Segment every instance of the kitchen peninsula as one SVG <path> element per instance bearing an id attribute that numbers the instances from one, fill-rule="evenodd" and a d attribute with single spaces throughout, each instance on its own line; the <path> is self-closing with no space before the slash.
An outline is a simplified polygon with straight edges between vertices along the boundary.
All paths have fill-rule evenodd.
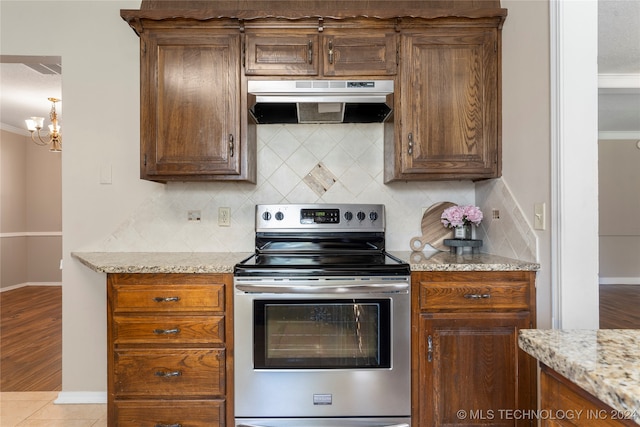
<path id="1" fill-rule="evenodd" d="M 542 369 L 541 380 L 541 411 L 547 410 L 548 417 L 543 417 L 542 425 L 625 426 L 640 424 L 640 330 L 521 330 L 519 338 L 519 347 L 539 361 Z"/>

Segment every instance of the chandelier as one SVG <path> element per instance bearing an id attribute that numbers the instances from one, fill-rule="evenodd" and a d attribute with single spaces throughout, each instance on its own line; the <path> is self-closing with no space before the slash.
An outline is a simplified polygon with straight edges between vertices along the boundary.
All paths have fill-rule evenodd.
<path id="1" fill-rule="evenodd" d="M 44 118 L 40 117 L 33 117 L 25 120 L 28 129 L 31 134 L 31 138 L 36 145 L 44 146 L 51 144 L 50 151 L 55 152 L 62 152 L 62 137 L 60 133 L 55 105 L 61 99 L 53 98 L 48 98 L 52 105 L 50 113 L 50 119 L 52 123 L 49 126 L 49 132 L 46 136 L 41 134 L 41 129 L 43 128 Z M 37 140 L 36 137 L 36 132 L 37 134 Z"/>

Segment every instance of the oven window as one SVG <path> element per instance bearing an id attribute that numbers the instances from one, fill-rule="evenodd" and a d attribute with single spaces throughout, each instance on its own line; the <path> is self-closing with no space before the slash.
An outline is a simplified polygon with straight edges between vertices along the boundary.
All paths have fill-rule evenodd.
<path id="1" fill-rule="evenodd" d="M 331 299 L 319 300 L 302 299 L 298 300 L 254 300 L 254 368 L 259 369 L 299 369 L 390 368 L 391 322 L 389 299 Z"/>

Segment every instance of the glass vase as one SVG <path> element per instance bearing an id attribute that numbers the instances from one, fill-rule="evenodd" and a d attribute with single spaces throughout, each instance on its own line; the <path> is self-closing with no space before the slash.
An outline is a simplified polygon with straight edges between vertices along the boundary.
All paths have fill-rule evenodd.
<path id="1" fill-rule="evenodd" d="M 458 226 L 454 228 L 454 237 L 455 239 L 464 240 L 468 240 L 472 239 L 472 228 L 471 224 L 463 224 L 465 225 Z"/>

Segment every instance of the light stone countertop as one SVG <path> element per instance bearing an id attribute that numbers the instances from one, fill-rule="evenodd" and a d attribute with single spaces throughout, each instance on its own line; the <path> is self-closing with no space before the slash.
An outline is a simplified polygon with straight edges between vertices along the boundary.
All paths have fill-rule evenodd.
<path id="1" fill-rule="evenodd" d="M 539 270 L 540 265 L 534 262 L 529 262 L 483 253 L 467 253 L 460 255 L 452 254 L 449 252 L 401 252 L 389 251 L 391 255 L 409 262 L 412 271 L 535 271 Z"/>
<path id="2" fill-rule="evenodd" d="M 631 416 L 637 424 L 640 424 L 640 330 L 627 329 L 623 330 L 543 330 L 530 329 L 521 331 L 518 340 L 520 348 L 600 400 L 626 416 Z"/>
<path id="3" fill-rule="evenodd" d="M 252 253 L 206 252 L 72 252 L 72 256 L 91 269 L 97 272 L 112 273 L 232 273 L 235 264 L 252 255 Z"/>
<path id="4" fill-rule="evenodd" d="M 91 269 L 97 272 L 110 273 L 232 273 L 234 265 L 252 255 L 251 253 L 218 252 L 72 252 L 72 256 Z M 454 255 L 447 252 L 390 252 L 393 256 L 410 263 L 411 271 L 534 271 L 539 269 L 539 264 L 528 262 L 481 253 L 475 254 Z"/>

